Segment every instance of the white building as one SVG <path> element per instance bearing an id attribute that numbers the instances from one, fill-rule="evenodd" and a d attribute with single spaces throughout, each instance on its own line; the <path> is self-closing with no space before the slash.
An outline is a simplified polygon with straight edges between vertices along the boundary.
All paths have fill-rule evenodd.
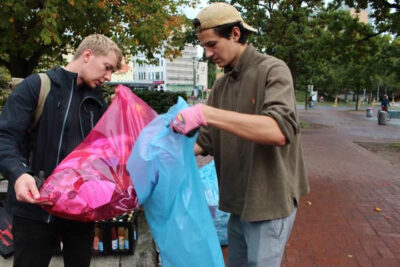
<path id="1" fill-rule="evenodd" d="M 197 63 L 196 72 L 196 84 L 200 91 L 201 90 L 206 90 L 208 87 L 208 66 L 207 62 L 199 62 Z"/>
<path id="2" fill-rule="evenodd" d="M 113 74 L 111 82 L 119 82 L 144 85 L 161 90 L 176 91 L 184 91 L 190 96 L 194 91 L 195 86 L 200 90 L 207 89 L 207 63 L 199 62 L 198 48 L 191 45 L 186 45 L 183 51 L 181 52 L 182 56 L 171 61 L 160 56 L 156 55 L 156 64 L 151 65 L 149 64 L 138 63 L 145 60 L 144 55 L 140 55 L 133 58 L 130 62 L 130 70 L 123 74 Z"/>
<path id="3" fill-rule="evenodd" d="M 110 81 L 117 83 L 132 82 L 134 73 L 134 68 L 132 60 L 131 60 L 126 64 L 128 65 L 122 73 L 117 72 L 112 75 L 112 80 Z"/>

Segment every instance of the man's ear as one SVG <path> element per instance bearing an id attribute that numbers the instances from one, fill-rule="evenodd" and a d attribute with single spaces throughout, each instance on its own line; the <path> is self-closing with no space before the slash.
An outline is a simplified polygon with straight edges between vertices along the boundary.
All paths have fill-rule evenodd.
<path id="1" fill-rule="evenodd" d="M 88 62 L 93 53 L 91 49 L 87 49 L 83 51 L 82 56 L 83 61 L 86 63 Z"/>
<path id="2" fill-rule="evenodd" d="M 235 26 L 232 29 L 231 36 L 234 41 L 238 41 L 239 40 L 241 35 L 241 31 L 240 31 L 239 27 Z"/>

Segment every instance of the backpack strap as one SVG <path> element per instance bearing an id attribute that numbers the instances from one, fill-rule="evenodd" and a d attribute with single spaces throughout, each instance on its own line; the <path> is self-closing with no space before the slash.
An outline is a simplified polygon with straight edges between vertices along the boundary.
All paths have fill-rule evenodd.
<path id="1" fill-rule="evenodd" d="M 41 81 L 41 85 L 38 100 L 37 106 L 35 110 L 33 123 L 29 130 L 30 131 L 34 130 L 33 129 L 37 124 L 42 114 L 44 105 L 49 92 L 51 88 L 51 83 L 50 79 L 46 73 L 39 73 L 39 76 Z"/>

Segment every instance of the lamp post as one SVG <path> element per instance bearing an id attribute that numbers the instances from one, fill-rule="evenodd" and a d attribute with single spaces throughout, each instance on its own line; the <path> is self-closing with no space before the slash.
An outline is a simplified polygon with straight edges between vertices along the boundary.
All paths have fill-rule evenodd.
<path id="1" fill-rule="evenodd" d="M 378 103 L 379 99 L 379 93 L 380 85 L 380 81 L 378 84 L 377 91 L 376 100 Z"/>
<path id="2" fill-rule="evenodd" d="M 307 110 L 308 98 L 308 93 L 311 97 L 312 96 L 313 86 L 312 84 L 308 84 L 307 87 L 307 91 L 305 95 L 305 110 Z M 309 104 L 311 109 L 311 102 Z"/>
<path id="3" fill-rule="evenodd" d="M 193 83 L 192 98 L 193 104 L 194 106 L 195 98 L 196 82 L 196 57 L 193 57 Z"/>

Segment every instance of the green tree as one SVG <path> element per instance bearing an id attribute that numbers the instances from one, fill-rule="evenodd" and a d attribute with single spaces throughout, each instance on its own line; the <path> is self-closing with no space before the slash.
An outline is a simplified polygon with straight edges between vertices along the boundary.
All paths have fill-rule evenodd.
<path id="1" fill-rule="evenodd" d="M 359 10 L 369 8 L 370 12 L 369 16 L 373 19 L 376 26 L 378 30 L 378 34 L 383 33 L 389 31 L 398 36 L 400 35 L 400 4 L 398 0 L 394 1 L 388 0 L 378 0 L 380 1 L 372 0 L 337 0 L 333 2 L 338 6 L 342 5 L 343 3 L 350 7 L 353 7 Z"/>
<path id="2" fill-rule="evenodd" d="M 208 88 L 212 88 L 213 85 L 216 79 L 216 64 L 211 60 L 207 60 L 208 72 Z"/>
<path id="3" fill-rule="evenodd" d="M 5 68 L 0 66 L 0 90 L 6 88 L 8 85 L 8 83 L 11 77 L 9 77 L 9 75 L 6 69 Z"/>
<path id="4" fill-rule="evenodd" d="M 394 94 L 399 96 L 400 92 L 400 59 L 398 56 L 400 53 L 400 39 L 398 38 L 394 39 L 390 36 L 384 36 L 379 38 L 377 44 L 377 53 L 375 62 L 374 67 L 375 68 L 373 84 L 372 85 L 372 89 L 377 90 L 378 86 L 381 88 L 380 95 L 387 94 L 391 96 Z"/>
<path id="5" fill-rule="evenodd" d="M 90 1 L 84 0 L 31 0 L 27 1 L 11 0 L 1 0 L 0 6 L 0 64 L 8 69 L 13 77 L 25 77 L 32 73 L 41 61 L 47 67 L 63 62 L 63 57 L 80 43 L 85 36 L 94 33 L 102 33 L 116 41 L 127 55 L 135 55 L 140 52 L 145 54 L 151 60 L 154 54 L 162 54 L 167 58 L 171 58 L 179 54 L 184 45 L 185 35 L 182 30 L 189 21 L 180 13 L 179 8 L 185 5 L 193 5 L 197 0 L 94 0 Z"/>
<path id="6" fill-rule="evenodd" d="M 382 34 L 384 27 L 376 29 L 373 25 L 361 23 L 357 17 L 351 16 L 348 10 L 342 8 L 337 1 L 325 7 L 324 1 L 280 0 L 252 1 L 240 0 L 226 1 L 235 6 L 240 11 L 247 22 L 258 29 L 259 33 L 251 36 L 249 40 L 260 52 L 270 54 L 282 59 L 287 63 L 291 71 L 297 91 L 307 91 L 307 84 L 313 84 L 315 89 L 327 96 L 334 96 L 354 92 L 357 99 L 361 92 L 365 89 L 372 93 L 378 80 L 392 89 L 397 83 L 395 78 L 399 72 L 399 65 L 398 52 L 396 42 L 388 42 Z"/>
<path id="7" fill-rule="evenodd" d="M 329 10 L 325 13 L 321 13 L 319 18 L 326 19 L 326 34 L 330 35 L 331 40 L 327 43 L 331 44 L 327 47 L 331 52 L 334 59 L 332 66 L 336 75 L 336 79 L 340 79 L 340 84 L 333 82 L 333 85 L 340 85 L 345 90 L 351 89 L 355 91 L 356 101 L 356 111 L 358 108 L 358 99 L 360 92 L 370 84 L 373 70 L 371 67 L 372 61 L 376 52 L 376 38 L 364 38 L 374 33 L 372 26 L 368 24 L 360 23 L 357 17 L 352 17 L 347 10 Z M 341 74 L 343 77 L 337 77 L 337 74 Z"/>
<path id="8" fill-rule="evenodd" d="M 297 81 L 297 76 L 303 71 L 302 66 L 305 66 L 304 58 L 303 54 L 304 50 L 304 43 L 310 39 L 310 35 L 313 15 L 322 5 L 322 1 L 318 0 L 307 1 L 297 0 L 278 0 L 256 1 L 234 0 L 229 2 L 238 8 L 247 22 L 258 29 L 258 34 L 252 35 L 249 41 L 261 52 L 273 55 L 285 61 L 288 65 L 292 73 L 296 87 Z"/>

